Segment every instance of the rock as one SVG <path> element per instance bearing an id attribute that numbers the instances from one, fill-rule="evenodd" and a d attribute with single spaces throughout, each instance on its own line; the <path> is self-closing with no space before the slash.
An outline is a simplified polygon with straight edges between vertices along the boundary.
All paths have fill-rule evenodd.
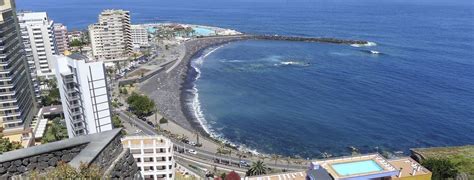
<path id="1" fill-rule="evenodd" d="M 40 162 L 39 164 L 38 162 L 36 169 L 39 169 L 37 170 L 41 171 L 49 167 L 48 163 L 46 162 Z"/>
<path id="2" fill-rule="evenodd" d="M 37 163 L 29 163 L 26 167 L 28 171 L 31 171 L 35 169 L 37 165 Z"/>
<path id="3" fill-rule="evenodd" d="M 33 156 L 35 157 L 30 157 L 29 160 L 31 162 L 37 162 L 38 160 L 38 156 Z"/>
<path id="4" fill-rule="evenodd" d="M 22 164 L 26 166 L 27 165 L 29 164 L 29 159 L 26 158 L 22 160 Z"/>
<path id="5" fill-rule="evenodd" d="M 8 172 L 11 173 L 17 172 L 17 168 L 15 166 L 11 166 L 8 168 Z"/>
<path id="6" fill-rule="evenodd" d="M 77 148 L 74 148 L 70 151 L 77 153 L 81 151 L 81 148 L 75 147 Z"/>
<path id="7" fill-rule="evenodd" d="M 22 165 L 22 161 L 20 160 L 15 160 L 13 164 L 16 166 L 21 166 Z"/>
<path id="8" fill-rule="evenodd" d="M 48 162 L 49 161 L 49 157 L 46 155 L 41 155 L 38 160 L 40 161 L 38 162 Z"/>
<path id="9" fill-rule="evenodd" d="M 17 170 L 21 173 L 22 173 L 26 172 L 27 168 L 26 167 L 22 165 L 23 166 L 18 167 Z"/>
<path id="10" fill-rule="evenodd" d="M 136 161 L 132 158 L 128 158 L 127 161 L 129 165 L 131 165 Z"/>
<path id="11" fill-rule="evenodd" d="M 63 155 L 63 152 L 61 151 L 56 151 L 52 153 L 54 154 L 54 155 L 59 157 Z"/>
<path id="12" fill-rule="evenodd" d="M 6 172 L 7 170 L 8 169 L 4 167 L 0 167 L 0 174 L 2 174 Z"/>
<path id="13" fill-rule="evenodd" d="M 4 164 L 3 162 L 3 167 L 8 168 L 11 166 L 11 162 L 5 162 Z"/>
<path id="14" fill-rule="evenodd" d="M 73 156 L 69 154 L 64 154 L 61 158 L 61 160 L 67 163 L 68 162 L 72 160 Z"/>
<path id="15" fill-rule="evenodd" d="M 50 159 L 48 163 L 49 163 L 50 166 L 56 166 L 57 162 L 58 162 L 58 158 L 54 157 Z"/>

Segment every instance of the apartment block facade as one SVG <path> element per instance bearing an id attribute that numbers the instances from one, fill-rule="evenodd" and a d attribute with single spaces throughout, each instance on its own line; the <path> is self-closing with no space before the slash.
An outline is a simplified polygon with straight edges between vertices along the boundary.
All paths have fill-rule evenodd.
<path id="1" fill-rule="evenodd" d="M 56 23 L 53 25 L 54 29 L 54 33 L 55 41 L 57 48 L 58 54 L 64 54 L 65 51 L 69 50 L 69 44 L 68 35 L 68 31 L 66 26 L 60 23 Z"/>
<path id="2" fill-rule="evenodd" d="M 175 161 L 173 155 L 173 145 L 171 141 L 167 138 L 163 136 L 127 136 L 121 140 L 124 148 L 129 148 L 139 168 L 144 179 L 149 180 L 156 180 L 161 179 L 166 180 L 170 180 L 174 179 L 175 175 Z"/>
<path id="3" fill-rule="evenodd" d="M 92 49 L 92 52 L 95 59 L 101 61 L 118 61 L 127 60 L 132 52 L 132 39 L 131 34 L 130 15 L 130 11 L 118 10 L 105 10 L 98 16 L 98 23 L 90 25 L 88 28 Z"/>
<path id="4" fill-rule="evenodd" d="M 13 0 L 0 0 L 0 120 L 1 134 L 13 141 L 22 142 L 23 146 L 28 146 L 32 136 L 30 125 L 37 111 L 37 106 L 35 101 L 34 92 L 28 67 L 28 63 L 26 58 L 22 41 L 20 34 L 20 29 L 15 8 L 15 4 Z M 23 142 L 27 142 L 25 145 Z"/>
<path id="5" fill-rule="evenodd" d="M 147 46 L 149 45 L 148 32 L 146 28 L 144 26 L 140 25 L 131 25 L 131 33 L 132 41 L 133 45 L 142 46 Z"/>
<path id="6" fill-rule="evenodd" d="M 54 77 L 54 72 L 52 62 L 53 55 L 57 55 L 54 33 L 53 21 L 49 19 L 46 12 L 22 12 L 18 14 L 18 16 L 22 37 L 31 71 L 37 72 L 35 75 L 39 77 L 46 77 L 44 78 Z M 37 79 L 34 76 L 33 79 Z"/>
<path id="7" fill-rule="evenodd" d="M 69 56 L 55 56 L 54 63 L 57 70 L 56 75 L 57 82 L 60 93 L 63 110 L 69 137 L 71 138 L 82 135 L 98 133 L 112 129 L 110 104 L 104 65 L 103 62 L 90 62 L 87 57 L 78 54 L 74 54 Z"/>

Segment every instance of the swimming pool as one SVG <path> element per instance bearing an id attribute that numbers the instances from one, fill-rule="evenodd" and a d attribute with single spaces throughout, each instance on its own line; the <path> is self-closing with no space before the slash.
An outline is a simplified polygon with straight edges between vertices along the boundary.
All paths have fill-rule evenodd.
<path id="1" fill-rule="evenodd" d="M 374 160 L 366 160 L 362 161 L 344 163 L 341 163 L 333 164 L 332 167 L 336 172 L 337 173 L 342 176 L 348 176 L 356 174 L 360 174 L 372 172 L 382 171 L 383 169 L 382 167 L 377 164 Z"/>
<path id="2" fill-rule="evenodd" d="M 196 35 L 207 36 L 213 35 L 215 34 L 214 30 L 209 29 L 200 27 L 193 27 L 193 31 L 194 30 Z"/>

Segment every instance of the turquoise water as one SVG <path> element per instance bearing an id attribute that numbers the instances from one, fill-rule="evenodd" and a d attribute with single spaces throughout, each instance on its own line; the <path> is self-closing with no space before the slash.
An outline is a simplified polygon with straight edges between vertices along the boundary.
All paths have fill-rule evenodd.
<path id="1" fill-rule="evenodd" d="M 195 35 L 207 36 L 214 35 L 215 33 L 214 31 L 206 28 L 198 27 L 193 27 L 193 28 L 195 31 Z"/>
<path id="2" fill-rule="evenodd" d="M 339 175 L 344 176 L 348 176 L 356 174 L 368 173 L 371 172 L 381 171 L 384 169 L 378 165 L 375 161 L 371 160 L 365 160 L 367 161 L 362 161 L 346 163 L 333 164 L 332 166 L 333 168 Z"/>

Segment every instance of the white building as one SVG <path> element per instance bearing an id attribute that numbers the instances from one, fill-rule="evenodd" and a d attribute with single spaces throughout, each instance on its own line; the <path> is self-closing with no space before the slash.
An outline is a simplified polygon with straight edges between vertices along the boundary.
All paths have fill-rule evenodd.
<path id="1" fill-rule="evenodd" d="M 140 25 L 131 25 L 131 33 L 132 41 L 133 45 L 142 46 L 147 46 L 149 45 L 148 32 L 146 28 L 144 26 Z"/>
<path id="2" fill-rule="evenodd" d="M 90 25 L 88 28 L 92 49 L 93 55 L 97 60 L 102 61 L 116 61 L 127 60 L 132 52 L 132 43 L 131 34 L 130 19 L 130 15 L 129 11 L 119 10 L 104 10 L 99 16 L 98 23 Z"/>
<path id="3" fill-rule="evenodd" d="M 170 180 L 174 179 L 175 175 L 175 161 L 173 157 L 173 145 L 170 140 L 163 136 L 127 136 L 121 140 L 124 148 L 129 148 L 139 168 L 144 179 L 151 179 L 155 180 L 160 179 Z"/>
<path id="4" fill-rule="evenodd" d="M 103 62 L 89 62 L 87 57 L 78 54 L 74 54 L 69 56 L 55 56 L 54 61 L 56 70 L 56 76 L 58 87 L 60 91 L 61 99 L 69 137 L 71 138 L 76 136 L 96 133 L 113 129 L 111 122 L 111 115 L 105 70 Z"/>
<path id="5" fill-rule="evenodd" d="M 54 26 L 54 33 L 55 41 L 58 53 L 59 54 L 64 54 L 65 51 L 69 50 L 69 44 L 67 27 L 62 24 L 58 23 L 56 23 L 52 26 Z"/>
<path id="6" fill-rule="evenodd" d="M 31 71 L 37 73 L 33 75 L 33 80 L 36 79 L 35 75 L 39 77 L 44 77 L 48 78 L 54 76 L 54 72 L 52 62 L 53 55 L 57 54 L 57 51 L 54 38 L 54 32 L 53 21 L 49 19 L 46 12 L 22 12 L 17 14 L 18 16 L 21 32 L 22 39 L 25 46 L 25 49 L 28 61 Z"/>

